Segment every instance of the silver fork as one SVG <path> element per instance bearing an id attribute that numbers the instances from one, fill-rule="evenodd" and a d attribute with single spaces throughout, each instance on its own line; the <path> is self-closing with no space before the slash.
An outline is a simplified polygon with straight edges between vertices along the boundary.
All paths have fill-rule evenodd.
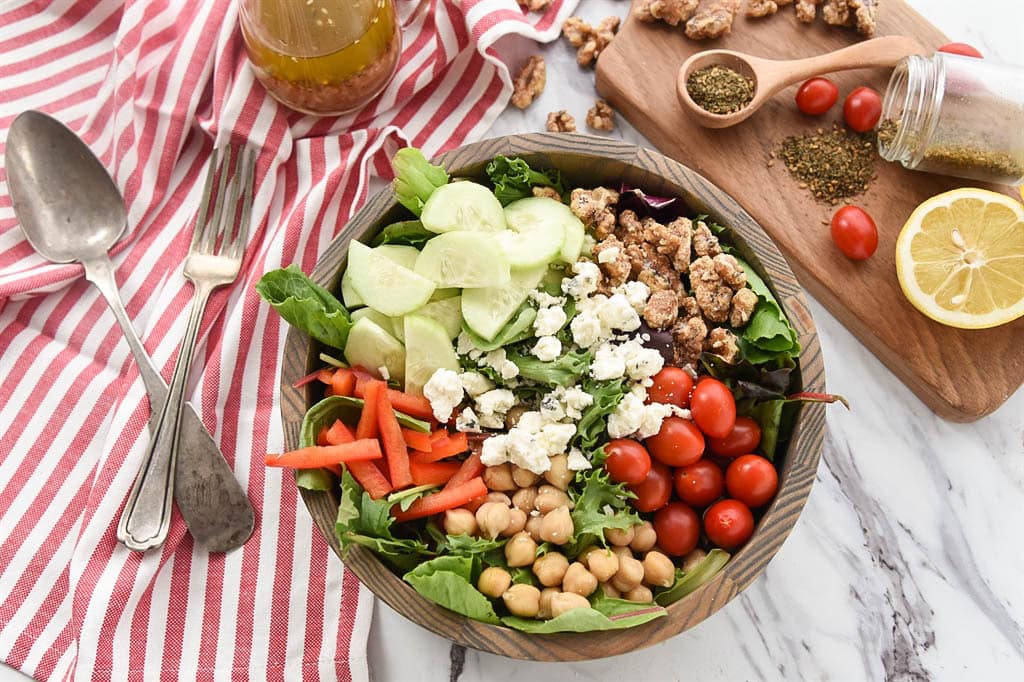
<path id="1" fill-rule="evenodd" d="M 116 537 L 131 550 L 142 551 L 162 545 L 166 538 L 170 523 L 179 436 L 179 426 L 185 402 L 184 395 L 199 327 L 209 295 L 218 287 L 232 283 L 239 273 L 247 240 L 252 201 L 255 153 L 252 149 L 230 146 L 213 152 L 209 164 L 203 197 L 190 249 L 184 267 L 184 275 L 194 286 L 193 304 L 169 389 L 147 452 L 119 522 Z"/>

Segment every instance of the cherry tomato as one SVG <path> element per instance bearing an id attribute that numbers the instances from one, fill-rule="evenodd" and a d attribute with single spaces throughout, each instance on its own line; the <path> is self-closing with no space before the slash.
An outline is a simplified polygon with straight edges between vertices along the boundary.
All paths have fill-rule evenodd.
<path id="1" fill-rule="evenodd" d="M 636 499 L 631 501 L 634 507 L 640 512 L 652 512 L 666 505 L 670 499 L 672 488 L 672 479 L 670 469 L 660 462 L 654 461 L 643 483 L 626 486 L 636 495 Z"/>
<path id="2" fill-rule="evenodd" d="M 849 127 L 858 132 L 866 132 L 874 128 L 880 118 L 882 109 L 882 99 L 878 92 L 870 88 L 862 86 L 852 90 L 845 100 L 843 109 L 845 121 Z"/>
<path id="3" fill-rule="evenodd" d="M 725 480 L 721 470 L 716 464 L 706 459 L 702 459 L 690 465 L 678 468 L 673 473 L 674 485 L 677 496 L 684 502 L 694 507 L 706 507 L 723 495 L 725 488 Z"/>
<path id="4" fill-rule="evenodd" d="M 726 471 L 725 484 L 730 496 L 753 508 L 762 506 L 771 501 L 775 494 L 778 486 L 778 476 L 773 464 L 765 458 L 755 454 L 747 454 L 740 457 L 730 463 Z"/>
<path id="5" fill-rule="evenodd" d="M 607 455 L 604 465 L 613 481 L 631 484 L 639 484 L 645 480 L 651 467 L 651 459 L 646 449 L 638 442 L 626 439 L 617 439 L 610 442 L 605 448 Z"/>
<path id="6" fill-rule="evenodd" d="M 795 97 L 797 106 L 801 112 L 811 115 L 819 115 L 828 111 L 837 101 L 839 92 L 837 86 L 831 81 L 825 78 L 817 77 L 805 81 L 798 90 Z"/>
<path id="7" fill-rule="evenodd" d="M 876 225 L 871 216 L 862 209 L 855 206 L 843 206 L 833 216 L 831 222 L 831 235 L 837 247 L 849 258 L 856 260 L 864 260 L 870 257 L 875 251 L 878 245 L 878 233 Z"/>
<path id="8" fill-rule="evenodd" d="M 761 429 L 756 421 L 748 417 L 737 417 L 734 427 L 725 438 L 707 438 L 707 445 L 715 454 L 728 457 L 733 457 L 754 452 L 759 444 L 761 437 Z"/>
<path id="9" fill-rule="evenodd" d="M 970 57 L 979 58 L 983 58 L 983 55 L 974 47 L 965 43 L 955 42 L 941 46 L 937 51 Z"/>
<path id="10" fill-rule="evenodd" d="M 689 374 L 681 368 L 668 366 L 659 371 L 653 378 L 653 384 L 648 390 L 648 402 L 652 402 L 676 405 L 682 407 L 688 407 L 693 386 L 693 380 Z"/>
<path id="11" fill-rule="evenodd" d="M 699 539 L 701 523 L 695 511 L 686 504 L 676 501 L 665 506 L 656 513 L 653 520 L 653 525 L 657 535 L 657 544 L 667 555 L 682 556 L 691 552 L 697 545 Z"/>
<path id="12" fill-rule="evenodd" d="M 726 385 L 720 381 L 706 376 L 698 382 L 691 397 L 691 414 L 697 425 L 704 434 L 716 438 L 725 438 L 734 428 L 736 417 L 736 409 L 734 397 Z"/>
<path id="13" fill-rule="evenodd" d="M 752 536 L 754 525 L 753 516 L 749 508 L 739 500 L 727 499 L 717 502 L 707 509 L 704 515 L 704 529 L 711 542 L 725 550 L 735 549 L 745 543 Z"/>
<path id="14" fill-rule="evenodd" d="M 664 419 L 658 433 L 644 441 L 653 458 L 666 465 L 675 467 L 688 465 L 700 459 L 704 451 L 705 445 L 704 436 L 694 423 L 675 416 L 671 416 Z"/>

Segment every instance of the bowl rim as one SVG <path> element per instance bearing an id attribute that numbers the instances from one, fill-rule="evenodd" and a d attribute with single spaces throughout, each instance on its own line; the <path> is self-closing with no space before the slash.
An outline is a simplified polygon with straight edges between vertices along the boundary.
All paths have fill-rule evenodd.
<path id="1" fill-rule="evenodd" d="M 779 493 L 765 511 L 752 537 L 713 579 L 688 596 L 668 606 L 668 615 L 632 628 L 597 632 L 536 635 L 475 621 L 448 610 L 423 597 L 365 548 L 353 547 L 342 560 L 372 592 L 409 620 L 458 644 L 479 650 L 525 660 L 558 661 L 588 660 L 625 653 L 658 643 L 703 621 L 751 584 L 762 572 L 795 526 L 815 478 L 826 430 L 823 405 L 801 405 L 782 466 Z M 736 200 L 688 167 L 657 152 L 621 141 L 579 134 L 533 133 L 492 138 L 463 146 L 440 155 L 435 162 L 444 164 L 452 175 L 485 163 L 497 155 L 539 157 L 541 165 L 549 156 L 574 156 L 593 163 L 620 163 L 674 189 L 690 206 L 728 226 L 744 255 L 769 284 L 798 334 L 802 349 L 798 365 L 804 391 L 825 392 L 825 374 L 817 332 L 802 288 L 774 242 Z M 294 388 L 291 384 L 311 371 L 314 345 L 309 337 L 290 327 L 283 352 L 280 391 L 281 416 L 286 450 L 298 447 L 301 419 L 312 398 L 312 387 Z M 369 199 L 348 221 L 321 256 L 310 277 L 330 290 L 336 289 L 348 241 L 372 237 L 384 217 L 397 208 L 388 186 Z M 333 491 L 299 490 L 308 511 L 335 554 L 342 557 L 334 526 L 338 503 Z"/>

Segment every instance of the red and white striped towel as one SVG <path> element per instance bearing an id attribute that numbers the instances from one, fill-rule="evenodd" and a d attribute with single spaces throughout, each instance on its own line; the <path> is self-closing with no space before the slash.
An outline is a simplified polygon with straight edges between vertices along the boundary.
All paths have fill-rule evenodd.
<path id="1" fill-rule="evenodd" d="M 433 154 L 482 136 L 512 93 L 508 70 L 491 48 L 497 38 L 514 32 L 537 40 L 552 40 L 575 2 L 556 0 L 545 14 L 524 14 L 513 0 L 442 0 L 397 2 L 407 26 L 399 73 L 381 96 L 356 114 L 319 120 L 287 111 L 271 101 L 247 68 L 234 0 L 0 0 L 0 150 L 13 117 L 29 108 L 50 112 L 81 135 L 113 173 L 129 207 L 129 231 L 114 250 L 121 295 L 151 355 L 169 379 L 192 293 L 181 274 L 210 150 L 233 134 L 261 148 L 250 243 L 242 273 L 234 286 L 213 295 L 202 331 L 190 397 L 258 510 L 256 533 L 242 550 L 215 556 L 195 548 L 177 514 L 164 548 L 139 556 L 115 543 L 115 524 L 147 443 L 148 401 L 115 320 L 76 265 L 51 265 L 35 255 L 19 230 L 0 169 L 0 659 L 38 679 L 367 679 L 366 646 L 372 598 L 332 555 L 310 521 L 288 475 L 262 467 L 263 454 L 283 447 L 276 396 L 284 325 L 252 289 L 263 271 L 295 262 L 307 271 L 367 195 L 370 177 L 388 174 L 388 157 L 407 142 Z"/>

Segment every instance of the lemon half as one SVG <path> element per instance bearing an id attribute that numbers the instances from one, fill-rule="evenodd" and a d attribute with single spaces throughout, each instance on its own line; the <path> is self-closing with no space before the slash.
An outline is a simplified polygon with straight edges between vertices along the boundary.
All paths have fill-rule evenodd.
<path id="1" fill-rule="evenodd" d="M 905 296 L 923 314 L 945 325 L 968 329 L 988 328 L 1007 323 L 1024 315 L 1024 206 L 1006 195 L 976 188 L 960 188 L 930 198 L 915 209 L 900 233 L 896 247 L 897 275 Z"/>

